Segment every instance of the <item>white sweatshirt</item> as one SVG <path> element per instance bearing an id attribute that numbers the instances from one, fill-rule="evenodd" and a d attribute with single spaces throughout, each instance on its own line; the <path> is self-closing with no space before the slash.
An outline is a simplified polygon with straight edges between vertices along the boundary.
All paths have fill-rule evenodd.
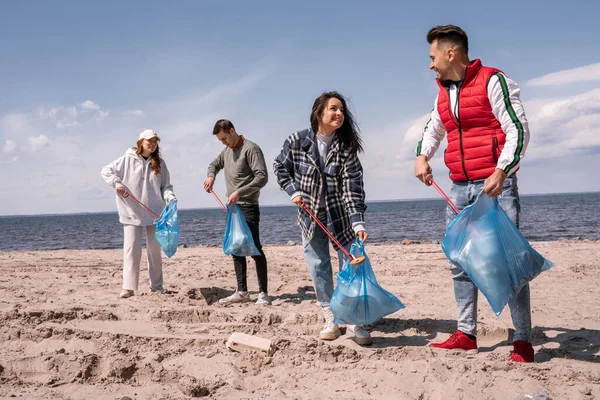
<path id="1" fill-rule="evenodd" d="M 146 160 L 132 149 L 128 149 L 124 155 L 103 168 L 101 174 L 105 181 L 114 188 L 124 187 L 126 191 L 131 193 L 137 199 L 159 215 L 168 201 L 175 197 L 170 180 L 170 176 L 165 162 L 161 158 L 161 172 L 157 176 L 150 166 L 150 159 Z M 123 224 L 139 226 L 148 226 L 154 224 L 155 217 L 132 199 L 123 197 L 117 194 L 116 199 L 119 221 Z"/>

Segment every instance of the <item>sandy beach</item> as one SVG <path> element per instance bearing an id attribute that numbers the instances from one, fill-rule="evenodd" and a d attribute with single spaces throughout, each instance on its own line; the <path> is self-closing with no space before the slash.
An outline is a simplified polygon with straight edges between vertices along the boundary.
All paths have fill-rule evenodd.
<path id="1" fill-rule="evenodd" d="M 140 291 L 132 298 L 120 300 L 122 250 L 0 251 L 0 399 L 122 399 L 187 399 L 197 397 L 228 399 L 515 399 L 519 393 L 533 393 L 539 386 L 548 389 L 552 399 L 600 399 L 600 243 L 584 241 L 534 242 L 534 247 L 557 266 L 532 281 L 532 306 L 536 363 L 525 365 L 508 362 L 512 325 L 508 308 L 497 319 L 482 295 L 479 300 L 479 355 L 434 352 L 426 346 L 430 341 L 444 339 L 456 329 L 456 310 L 448 264 L 439 244 L 367 244 L 366 248 L 380 283 L 402 300 L 406 308 L 369 327 L 375 341 L 371 347 L 359 347 L 347 334 L 332 342 L 321 342 L 317 338 L 322 322 L 300 246 L 264 246 L 269 264 L 270 294 L 274 299 L 272 306 L 258 306 L 252 303 L 223 307 L 215 301 L 233 292 L 235 279 L 232 263 L 219 247 L 180 248 L 172 259 L 164 259 L 164 279 L 168 294 L 149 293 L 146 270 L 141 272 Z M 244 332 L 273 340 L 275 352 L 270 356 L 257 351 L 232 352 L 224 344 L 232 332 Z M 254 263 L 249 261 L 249 287 L 256 299 Z"/>

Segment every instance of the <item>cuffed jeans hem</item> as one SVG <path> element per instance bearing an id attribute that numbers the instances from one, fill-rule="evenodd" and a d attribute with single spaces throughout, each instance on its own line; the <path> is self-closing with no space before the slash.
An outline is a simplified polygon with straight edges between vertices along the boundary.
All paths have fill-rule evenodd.
<path id="1" fill-rule="evenodd" d="M 477 328 L 471 328 L 468 326 L 463 325 L 459 323 L 457 329 L 462 332 L 468 335 L 477 336 Z"/>
<path id="2" fill-rule="evenodd" d="M 513 341 L 521 340 L 524 341 L 531 343 L 532 341 L 532 337 L 531 332 L 516 332 L 514 336 Z"/>

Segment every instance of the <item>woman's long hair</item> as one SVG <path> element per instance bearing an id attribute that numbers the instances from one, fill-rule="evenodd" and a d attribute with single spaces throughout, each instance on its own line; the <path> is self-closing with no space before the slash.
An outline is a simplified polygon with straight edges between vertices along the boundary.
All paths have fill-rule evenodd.
<path id="1" fill-rule="evenodd" d="M 155 175 L 159 174 L 161 170 L 160 159 L 160 150 L 158 142 L 157 146 L 154 152 L 150 154 L 150 168 L 154 171 Z M 143 143 L 144 138 L 137 141 L 135 150 L 137 155 L 142 155 L 143 151 L 142 143 Z"/>
<path id="2" fill-rule="evenodd" d="M 312 129 L 315 133 L 318 132 L 319 121 L 322 116 L 329 99 L 334 98 L 338 99 L 342 103 L 343 109 L 344 121 L 341 127 L 336 130 L 341 141 L 349 148 L 351 153 L 358 152 L 363 152 L 363 147 L 362 140 L 360 137 L 360 131 L 352 113 L 348 108 L 346 100 L 342 95 L 335 91 L 322 93 L 314 102 L 310 119 Z"/>

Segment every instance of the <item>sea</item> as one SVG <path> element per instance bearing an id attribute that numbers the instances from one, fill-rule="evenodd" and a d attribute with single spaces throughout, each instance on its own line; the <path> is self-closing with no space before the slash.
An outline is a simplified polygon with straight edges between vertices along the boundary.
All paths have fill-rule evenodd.
<path id="1" fill-rule="evenodd" d="M 92 213 L 53 215 L 13 216 L 0 216 L 0 250 L 100 249 L 122 248 L 123 230 L 116 212 L 106 213 Z M 571 193 L 567 194 L 521 195 L 521 231 L 529 241 L 549 241 L 563 239 L 585 239 L 600 240 L 600 193 Z M 420 241 L 441 241 L 445 233 L 445 201 L 436 199 L 432 200 L 422 200 L 369 202 L 365 217 L 370 242 L 401 241 L 405 239 Z M 220 208 L 209 209 L 185 209 L 178 212 L 180 228 L 180 245 L 193 246 L 212 244 L 222 244 L 227 216 Z M 261 206 L 260 238 L 263 244 L 284 244 L 290 242 L 301 243 L 300 231 L 296 222 L 297 208 L 293 206 Z"/>

